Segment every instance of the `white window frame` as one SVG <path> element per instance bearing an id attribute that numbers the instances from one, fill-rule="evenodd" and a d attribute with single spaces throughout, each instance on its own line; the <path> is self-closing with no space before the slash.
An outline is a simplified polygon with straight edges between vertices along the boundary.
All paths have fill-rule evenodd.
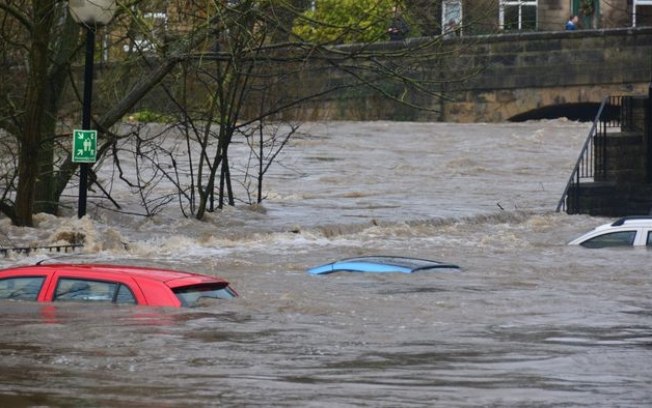
<path id="1" fill-rule="evenodd" d="M 504 31 L 505 23 L 505 6 L 518 6 L 518 30 L 522 30 L 522 6 L 535 6 L 537 15 L 538 17 L 538 0 L 500 0 L 499 7 L 499 28 Z M 538 21 L 536 21 L 534 26 L 538 27 Z"/>
<path id="2" fill-rule="evenodd" d="M 461 36 L 462 29 L 463 7 L 462 0 L 446 0 L 442 2 L 442 9 L 441 20 L 442 34 L 445 34 L 446 28 L 448 26 L 448 22 L 452 19 L 456 22 L 457 31 Z"/>
<path id="3" fill-rule="evenodd" d="M 652 0 L 633 0 L 632 11 L 632 27 L 636 27 L 636 23 L 637 7 L 640 6 L 652 6 Z"/>
<path id="4" fill-rule="evenodd" d="M 166 12 L 147 12 L 143 14 L 143 18 L 152 22 L 152 29 L 155 30 L 160 29 L 164 33 L 168 31 L 168 24 L 169 20 Z M 136 48 L 143 52 L 156 52 L 157 44 L 145 38 L 140 39 L 135 39 L 134 42 Z M 130 45 L 124 45 L 123 50 L 127 53 L 130 49 Z M 160 37 L 160 33 L 153 36 L 156 37 Z"/>

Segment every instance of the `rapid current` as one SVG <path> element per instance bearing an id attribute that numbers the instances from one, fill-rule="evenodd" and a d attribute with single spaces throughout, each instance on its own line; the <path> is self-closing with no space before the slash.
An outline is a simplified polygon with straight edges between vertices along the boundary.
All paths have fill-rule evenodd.
<path id="1" fill-rule="evenodd" d="M 239 298 L 191 309 L 167 309 L 2 302 L 0 306 L 0 407 L 196 407 L 200 406 L 271 407 L 652 407 L 652 306 L 651 252 L 645 249 L 590 249 L 566 246 L 567 241 L 610 219 L 554 212 L 591 125 L 560 119 L 522 123 L 472 124 L 381 122 L 304 123 L 270 169 L 263 184 L 266 201 L 253 207 L 242 204 L 209 214 L 204 222 L 182 217 L 176 202 L 152 218 L 140 217 L 132 193 L 116 184 L 111 195 L 133 211 L 117 212 L 92 193 L 87 217 L 77 220 L 74 188 L 70 190 L 68 212 L 59 218 L 37 214 L 35 228 L 14 228 L 6 218 L 0 218 L 0 242 L 52 244 L 62 232 L 84 233 L 87 246 L 67 255 L 39 252 L 0 257 L 0 268 L 59 257 L 61 262 L 104 262 L 158 266 L 226 277 L 240 293 Z M 404 255 L 460 264 L 459 272 L 400 274 L 336 274 L 316 277 L 305 274 L 308 267 L 345 257 L 362 255 Z M 231 158 L 238 169 L 236 146 Z"/>

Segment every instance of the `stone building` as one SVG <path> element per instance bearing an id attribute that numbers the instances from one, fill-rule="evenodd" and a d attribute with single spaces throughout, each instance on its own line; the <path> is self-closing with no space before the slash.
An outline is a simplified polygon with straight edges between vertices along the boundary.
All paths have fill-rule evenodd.
<path id="1" fill-rule="evenodd" d="M 410 36 L 429 36 L 449 33 L 458 36 L 506 32 L 549 31 L 563 31 L 566 22 L 571 15 L 579 15 L 579 29 L 601 29 L 652 26 L 652 0 L 412 0 L 405 2 L 405 8 L 413 26 Z M 157 0 L 140 5 L 141 24 L 149 27 L 150 33 L 136 38 L 136 45 L 142 48 L 152 47 L 163 42 L 166 34 L 182 31 L 195 20 L 206 18 L 206 9 L 202 10 L 195 4 L 184 1 L 168 1 Z M 297 11 L 318 5 L 319 0 L 291 0 Z M 226 5 L 237 5 L 238 0 L 221 0 Z M 284 16 L 285 23 L 292 25 L 292 16 Z"/>
<path id="2" fill-rule="evenodd" d="M 634 26 L 652 26 L 652 1 L 648 0 L 500 0 L 450 0 L 430 1 L 426 0 L 421 3 L 439 3 L 439 8 L 435 8 L 441 15 L 443 31 L 447 21 L 453 19 L 463 28 L 467 27 L 470 34 L 480 34 L 499 31 L 563 31 L 565 23 L 571 15 L 579 16 L 579 29 L 598 28 L 620 28 Z"/>

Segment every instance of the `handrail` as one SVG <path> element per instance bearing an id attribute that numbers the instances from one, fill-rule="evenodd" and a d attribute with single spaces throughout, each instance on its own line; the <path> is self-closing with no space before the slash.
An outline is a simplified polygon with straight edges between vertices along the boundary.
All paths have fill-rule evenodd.
<path id="1" fill-rule="evenodd" d="M 33 251 L 44 249 L 50 252 L 56 251 L 57 252 L 68 252 L 69 250 L 73 251 L 77 248 L 81 248 L 84 246 L 81 244 L 67 244 L 63 245 L 39 246 L 10 247 L 0 247 L 0 254 L 6 257 L 11 252 L 15 252 L 20 253 L 29 254 Z"/>
<path id="2" fill-rule="evenodd" d="M 606 161 L 604 141 L 601 151 L 594 151 L 593 146 L 593 142 L 598 135 L 599 125 L 606 106 L 613 100 L 618 97 L 607 96 L 602 101 L 594 120 L 591 128 L 582 148 L 575 165 L 556 208 L 556 212 L 560 212 L 564 207 L 565 209 L 569 191 L 573 185 L 579 186 L 581 178 L 589 178 L 594 177 L 595 171 L 595 155 L 601 160 L 599 171 L 603 172 L 606 171 Z M 603 121 L 603 133 L 606 138 L 606 133 L 607 121 Z M 575 188 L 576 196 L 579 197 L 579 188 Z M 620 120 L 616 123 L 620 126 Z M 620 105 L 619 102 L 614 105 Z"/>

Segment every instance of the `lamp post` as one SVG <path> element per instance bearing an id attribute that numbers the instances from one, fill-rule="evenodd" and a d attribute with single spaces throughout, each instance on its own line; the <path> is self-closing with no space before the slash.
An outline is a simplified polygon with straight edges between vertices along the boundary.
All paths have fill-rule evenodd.
<path id="1" fill-rule="evenodd" d="M 111 20 L 116 10 L 116 0 L 69 0 L 69 10 L 72 17 L 76 22 L 83 25 L 86 30 L 86 39 L 82 119 L 82 132 L 75 131 L 73 135 L 73 161 L 76 161 L 75 139 L 79 137 L 84 138 L 86 134 L 83 131 L 91 131 L 91 110 L 94 55 L 95 33 L 98 27 L 108 24 Z M 84 147 L 88 147 L 89 149 L 82 149 L 82 153 L 92 148 L 92 158 L 84 156 L 83 160 L 80 160 L 80 177 L 78 207 L 78 217 L 82 218 L 86 213 L 87 189 L 87 183 L 89 168 L 89 162 L 95 162 L 95 146 L 91 146 L 91 142 L 84 140 Z"/>

